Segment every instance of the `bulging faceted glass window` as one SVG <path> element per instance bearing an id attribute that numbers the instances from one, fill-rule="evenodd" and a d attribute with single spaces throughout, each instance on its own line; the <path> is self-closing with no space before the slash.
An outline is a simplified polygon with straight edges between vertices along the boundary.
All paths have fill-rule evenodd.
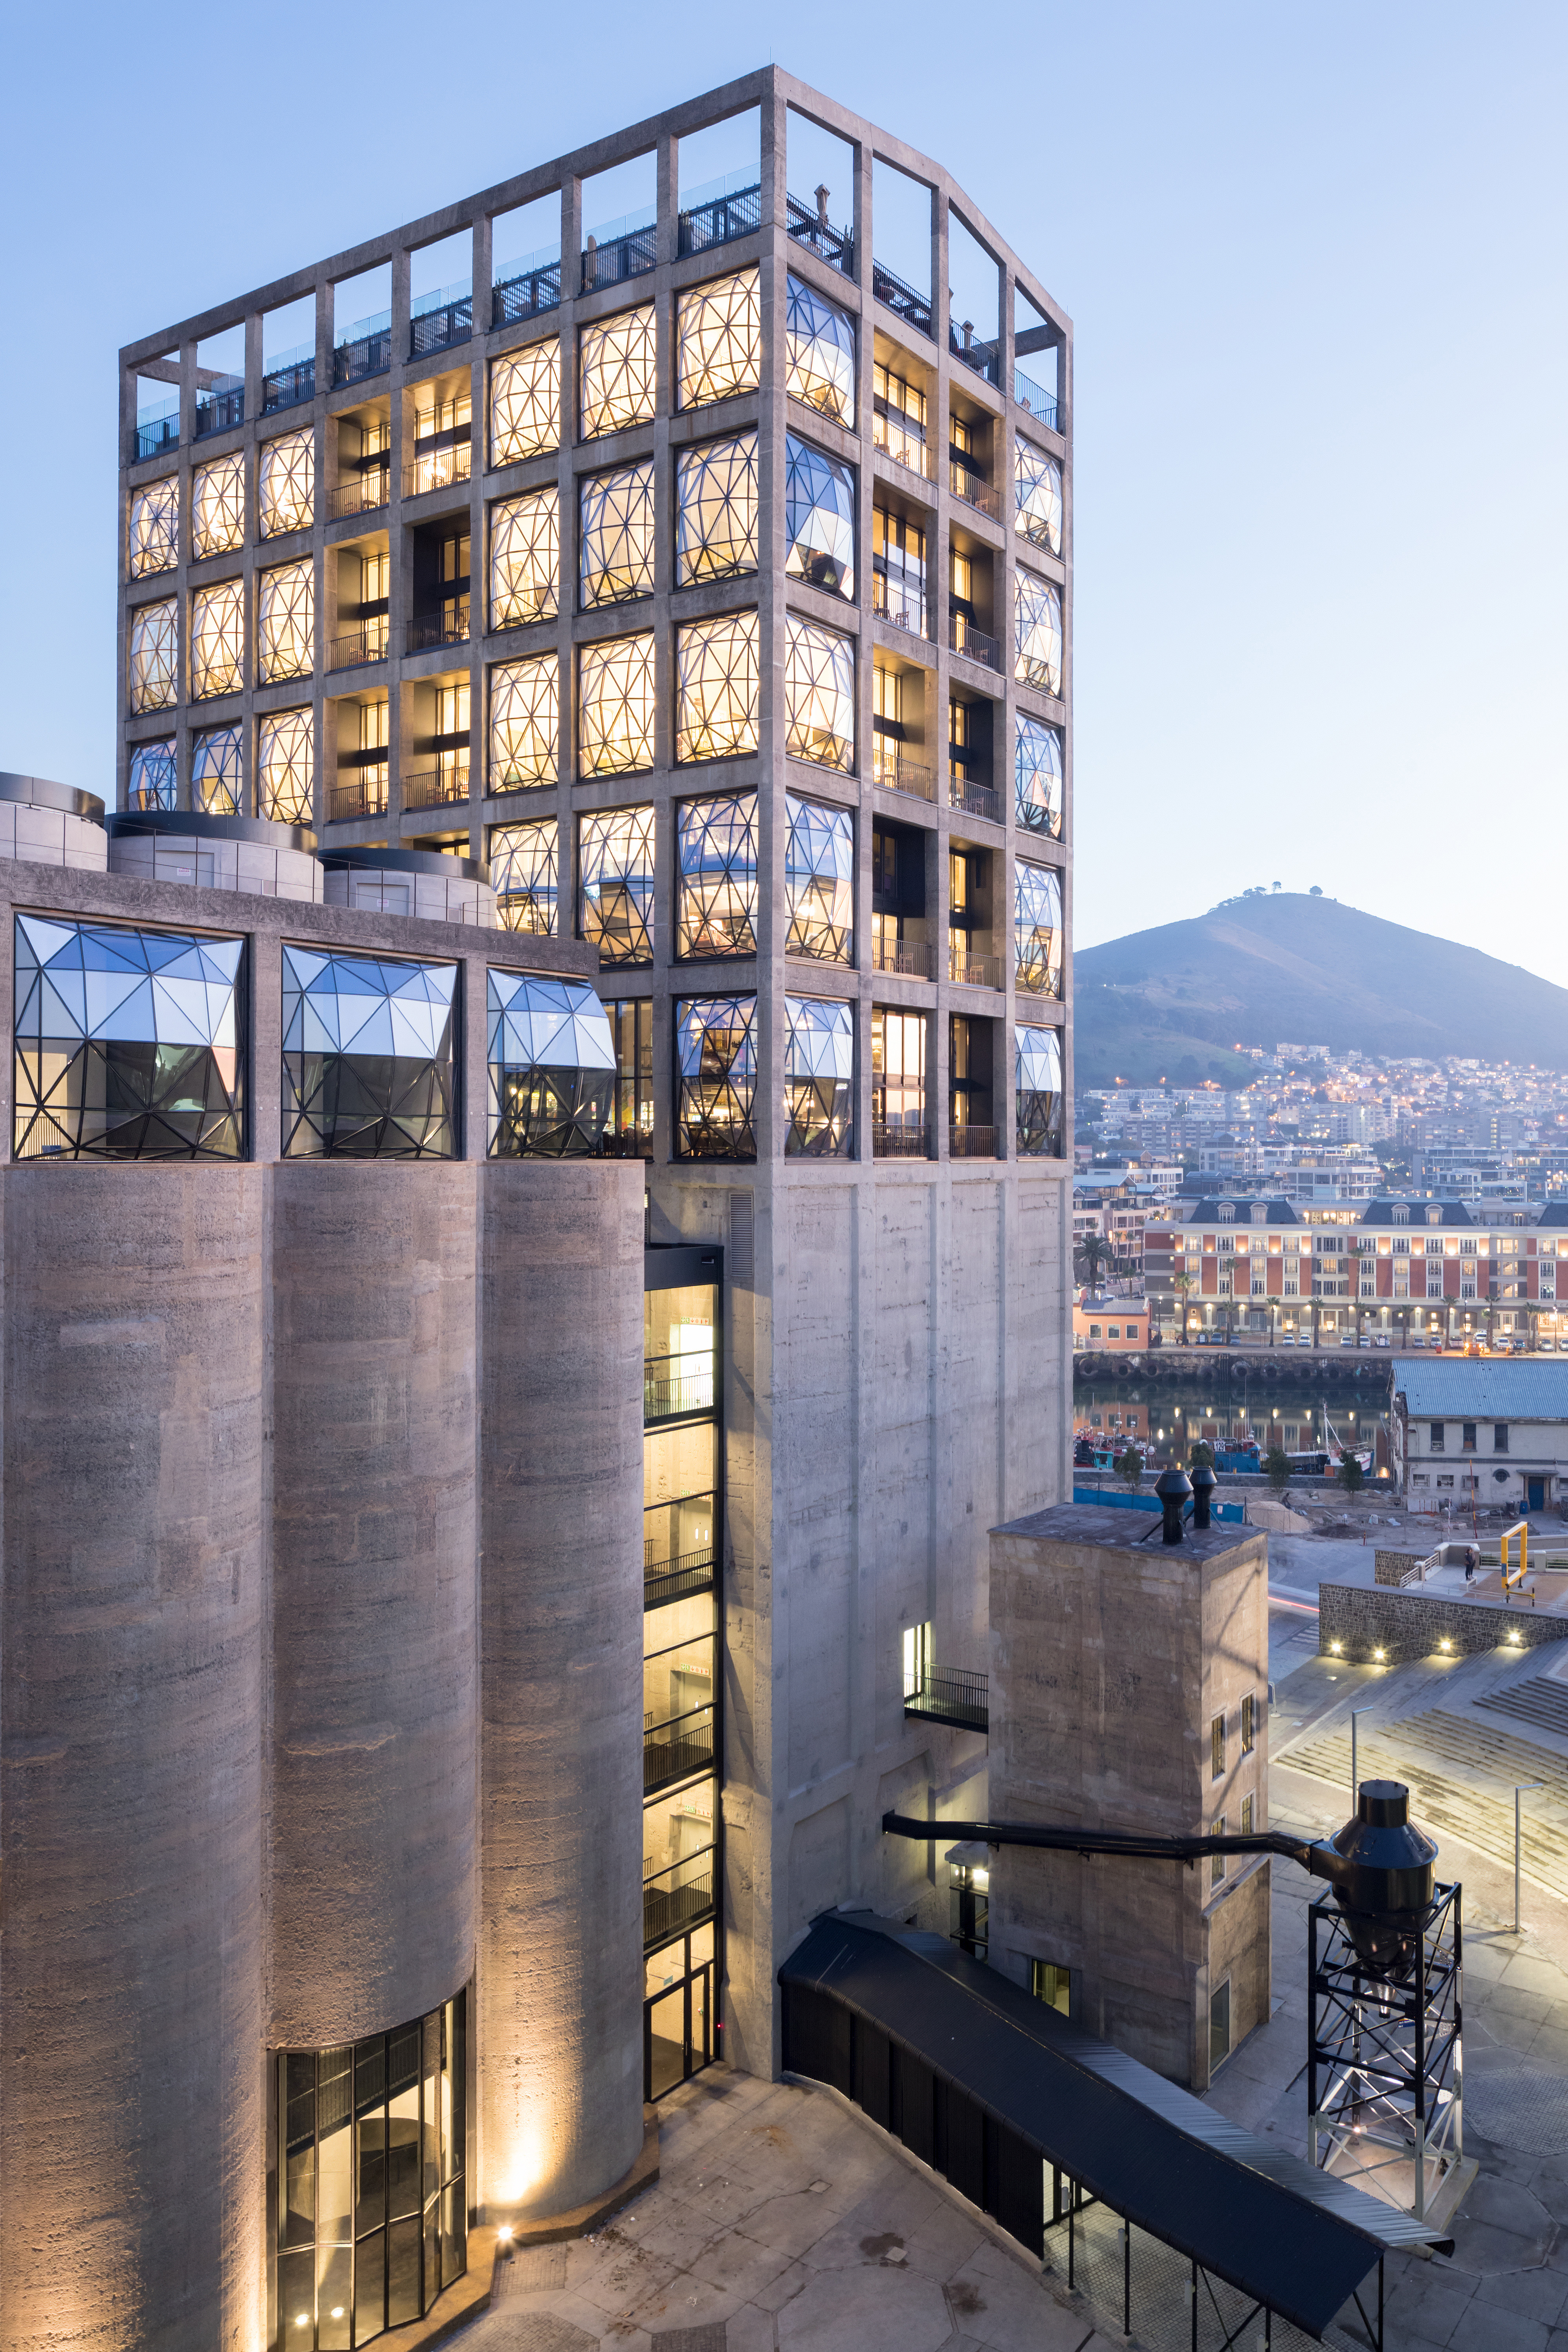
<path id="1" fill-rule="evenodd" d="M 559 608 L 560 544 L 559 492 L 553 486 L 493 503 L 490 512 L 490 625 L 493 631 L 522 626 L 556 614 Z"/>
<path id="2" fill-rule="evenodd" d="M 854 640 L 791 613 L 786 615 L 785 698 L 786 709 L 786 749 L 791 756 L 847 772 L 854 769 L 856 731 Z"/>
<path id="3" fill-rule="evenodd" d="M 847 1003 L 786 996 L 787 1039 L 785 1055 L 784 1108 L 788 1123 L 785 1156 L 847 1156 L 853 1145 L 854 1024 L 852 1009 Z"/>
<path id="4" fill-rule="evenodd" d="M 846 810 L 827 807 L 786 793 L 787 836 L 785 878 L 789 919 L 786 954 L 851 963 L 854 951 L 854 838 L 852 815 Z"/>
<path id="5" fill-rule="evenodd" d="M 677 1078 L 676 1138 L 679 1157 L 754 1160 L 755 995 L 745 995 L 676 1001 Z"/>
<path id="6" fill-rule="evenodd" d="M 314 561 L 309 557 L 260 573 L 258 593 L 258 673 L 259 684 L 276 683 L 310 675 L 314 665 Z"/>
<path id="7" fill-rule="evenodd" d="M 652 766 L 655 737 L 655 677 L 654 636 L 648 632 L 579 649 L 579 773 L 584 776 L 623 773 Z"/>
<path id="8" fill-rule="evenodd" d="M 243 1147 L 244 1079 L 238 995 L 244 941 L 237 938 L 204 938 L 89 922 L 16 917 L 15 1155 L 18 1160 L 42 1157 L 135 1159 L 239 1159 Z"/>
<path id="9" fill-rule="evenodd" d="M 679 809 L 677 820 L 678 898 L 676 953 L 680 957 L 718 957 L 754 953 L 756 947 L 756 794 L 746 793 L 687 803 Z"/>
<path id="10" fill-rule="evenodd" d="M 616 1080 L 616 1056 L 607 1014 L 595 990 L 585 982 L 529 975 L 491 967 L 489 973 L 489 1151 L 493 1156 L 580 1157 L 596 1154 L 612 1115 Z"/>
<path id="11" fill-rule="evenodd" d="M 1015 442 L 1015 530 L 1033 543 L 1056 555 L 1060 555 L 1063 513 L 1063 481 L 1061 466 L 1055 457 L 1038 450 L 1021 436 Z"/>
<path id="12" fill-rule="evenodd" d="M 742 755 L 757 751 L 760 722 L 759 617 L 755 611 L 692 623 L 677 630 L 677 761 L 686 762 Z"/>
<path id="13" fill-rule="evenodd" d="M 138 607 L 131 614 L 128 664 L 129 703 L 132 714 L 168 708 L 177 700 L 177 617 L 174 599 Z"/>
<path id="14" fill-rule="evenodd" d="M 655 895 L 655 811 L 650 804 L 584 815 L 579 822 L 578 929 L 598 950 L 601 966 L 643 965 L 652 961 Z"/>
<path id="15" fill-rule="evenodd" d="M 553 938 L 558 929 L 558 827 L 554 818 L 492 828 L 489 845 L 490 881 L 497 894 L 499 920 L 503 929 Z"/>
<path id="16" fill-rule="evenodd" d="M 585 440 L 652 419 L 656 413 L 656 327 L 652 306 L 621 312 L 582 331 L 580 341 L 580 436 Z"/>
<path id="17" fill-rule="evenodd" d="M 855 487 L 853 470 L 790 434 L 786 438 L 785 509 L 787 575 L 852 600 L 856 593 Z"/>
<path id="18" fill-rule="evenodd" d="M 710 404 L 735 394 L 756 389 L 760 382 L 761 325 L 758 269 L 752 268 L 682 293 L 677 302 L 677 404 L 681 410 Z"/>
<path id="19" fill-rule="evenodd" d="M 197 590 L 192 597 L 191 640 L 192 697 L 197 700 L 237 690 L 243 682 L 244 640 L 244 583 L 237 579 Z"/>
<path id="20" fill-rule="evenodd" d="M 258 477 L 258 530 L 262 539 L 309 527 L 312 524 L 315 478 L 315 443 L 313 427 L 304 427 L 264 443 L 259 452 Z"/>
<path id="21" fill-rule="evenodd" d="M 651 460 L 584 480 L 581 485 L 580 601 L 584 610 L 608 605 L 652 593 L 654 581 L 655 468 Z"/>
<path id="22" fill-rule="evenodd" d="M 313 714 L 307 707 L 261 717 L 258 730 L 258 814 L 270 821 L 309 827 L 312 820 L 315 760 Z"/>
<path id="23" fill-rule="evenodd" d="M 222 814 L 244 814 L 243 732 L 237 724 L 200 733 L 194 740 L 192 750 L 192 805 L 199 812 Z"/>
<path id="24" fill-rule="evenodd" d="M 494 666 L 490 672 L 489 791 L 497 793 L 557 782 L 559 756 L 559 657 L 554 651 L 530 659 Z"/>
<path id="25" fill-rule="evenodd" d="M 754 432 L 682 451 L 677 457 L 676 585 L 679 587 L 753 572 L 757 569 L 757 439 Z"/>
<path id="26" fill-rule="evenodd" d="M 1019 861 L 1015 867 L 1015 957 L 1017 985 L 1033 992 L 1056 997 L 1061 994 L 1062 969 L 1061 886 L 1057 871 Z"/>
<path id="27" fill-rule="evenodd" d="M 1016 653 L 1015 673 L 1017 680 L 1055 695 L 1060 694 L 1063 645 L 1062 597 L 1058 588 L 1020 566 L 1016 572 L 1015 612 Z"/>
<path id="28" fill-rule="evenodd" d="M 243 453 L 237 452 L 195 467 L 193 476 L 192 500 L 192 559 L 202 560 L 239 549 L 245 541 L 245 486 Z"/>
<path id="29" fill-rule="evenodd" d="M 1016 1148 L 1020 1156 L 1059 1156 L 1062 1150 L 1062 1064 L 1059 1034 L 1054 1029 L 1020 1024 L 1016 1031 Z"/>
<path id="30" fill-rule="evenodd" d="M 340 2048 L 275 2053 L 279 2193 L 273 2261 L 279 2352 L 344 2352 L 424 2314 L 467 2271 L 465 2148 L 467 1991 L 419 2020 Z"/>
<path id="31" fill-rule="evenodd" d="M 174 810 L 176 798 L 175 740 L 169 738 L 138 745 L 132 753 L 129 772 L 127 803 L 129 810 L 144 812 Z"/>
<path id="32" fill-rule="evenodd" d="M 1016 719 L 1016 806 L 1019 824 L 1056 837 L 1061 835 L 1063 817 L 1063 755 L 1060 731 L 1020 712 Z"/>
<path id="33" fill-rule="evenodd" d="M 174 567 L 178 560 L 179 478 L 171 476 L 147 485 L 133 493 L 130 510 L 128 563 L 129 576 L 133 579 Z"/>
<path id="34" fill-rule="evenodd" d="M 454 1158 L 456 1152 L 453 1110 L 452 1027 L 457 966 L 328 952 L 285 945 L 282 950 L 283 1085 L 283 1152 L 289 1157 Z"/>
<path id="35" fill-rule="evenodd" d="M 498 467 L 524 460 L 559 448 L 561 435 L 561 373 L 559 339 L 552 338 L 496 359 L 490 372 L 490 424 L 492 463 Z"/>
<path id="36" fill-rule="evenodd" d="M 855 328 L 850 315 L 793 275 L 787 278 L 786 314 L 786 386 L 789 394 L 845 425 L 853 427 L 855 416 Z"/>

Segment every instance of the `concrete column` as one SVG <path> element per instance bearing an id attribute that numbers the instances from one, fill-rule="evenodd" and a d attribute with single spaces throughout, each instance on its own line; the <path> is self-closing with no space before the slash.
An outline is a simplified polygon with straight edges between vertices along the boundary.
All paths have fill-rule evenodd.
<path id="1" fill-rule="evenodd" d="M 428 2012 L 466 1983 L 473 1968 L 477 1704 L 475 1175 L 465 1164 L 331 1161 L 280 1164 L 274 1174 L 274 1679 L 270 2043 L 310 2048 L 349 2041 Z"/>
<path id="2" fill-rule="evenodd" d="M 641 2142 L 640 1720 L 626 1695 L 638 1686 L 642 1642 L 641 1502 L 642 1165 L 517 1160 L 488 1162 L 482 1172 L 482 1832 L 478 2020 L 479 2218 L 489 2222 L 570 2210 L 612 2187 L 629 2169 Z"/>
<path id="3" fill-rule="evenodd" d="M 0 2030 L 0 2340 L 13 2352 L 69 2345 L 82 2352 L 252 2352 L 263 2327 L 262 1824 L 266 1171 L 257 1166 L 68 1166 L 52 1162 L 9 1169 L 5 1186 L 5 1521 L 0 1839 L 5 1856 Z"/>

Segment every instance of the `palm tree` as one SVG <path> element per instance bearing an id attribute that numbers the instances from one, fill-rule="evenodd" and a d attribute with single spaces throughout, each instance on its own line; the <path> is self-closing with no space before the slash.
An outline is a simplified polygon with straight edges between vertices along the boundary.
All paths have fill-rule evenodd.
<path id="1" fill-rule="evenodd" d="M 1090 1232 L 1084 1236 L 1079 1246 L 1079 1255 L 1084 1267 L 1084 1280 L 1090 1289 L 1097 1287 L 1100 1276 L 1110 1255 L 1110 1244 L 1104 1236 L 1097 1232 Z"/>

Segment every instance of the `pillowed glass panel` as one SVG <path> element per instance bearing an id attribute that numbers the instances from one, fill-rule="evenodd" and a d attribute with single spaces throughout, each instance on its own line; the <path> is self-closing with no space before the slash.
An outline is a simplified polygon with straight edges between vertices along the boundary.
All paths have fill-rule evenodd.
<path id="1" fill-rule="evenodd" d="M 652 419 L 657 410 L 656 340 L 655 312 L 651 306 L 622 312 L 582 331 L 580 341 L 580 436 L 586 440 Z"/>
<path id="2" fill-rule="evenodd" d="M 677 302 L 677 404 L 684 410 L 756 388 L 760 380 L 761 329 L 758 269 L 752 268 L 682 293 Z"/>
<path id="3" fill-rule="evenodd" d="M 1020 1024 L 1016 1031 L 1016 1148 L 1020 1156 L 1060 1155 L 1062 1148 L 1062 1066 L 1059 1034 L 1053 1029 Z"/>
<path id="4" fill-rule="evenodd" d="M 652 961 L 655 890 L 655 819 L 652 805 L 587 814 L 579 820 L 579 930 L 598 950 L 601 967 L 647 964 Z"/>
<path id="5" fill-rule="evenodd" d="M 310 675 L 314 660 L 314 573 L 312 559 L 307 559 L 261 573 L 258 599 L 258 676 L 263 685 Z"/>
<path id="6" fill-rule="evenodd" d="M 258 460 L 258 498 L 259 535 L 264 538 L 310 527 L 313 520 L 315 469 L 314 428 L 305 427 L 262 444 Z"/>
<path id="7" fill-rule="evenodd" d="M 192 749 L 192 804 L 202 813 L 229 814 L 244 813 L 243 730 L 238 724 L 205 732 L 195 737 Z"/>
<path id="8" fill-rule="evenodd" d="M 1059 589 L 1020 566 L 1016 574 L 1015 608 L 1016 635 L 1016 677 L 1019 681 L 1053 695 L 1060 694 L 1063 648 L 1063 621 Z"/>
<path id="9" fill-rule="evenodd" d="M 496 501 L 490 511 L 490 626 L 497 631 L 523 626 L 554 615 L 559 608 L 560 546 L 559 492 L 553 485 L 514 499 Z"/>
<path id="10" fill-rule="evenodd" d="M 492 793 L 555 782 L 558 775 L 560 716 L 559 656 L 554 651 L 521 661 L 494 666 L 490 672 L 490 768 L 488 789 Z"/>
<path id="11" fill-rule="evenodd" d="M 678 890 L 676 953 L 682 958 L 739 955 L 756 951 L 756 794 L 751 792 L 688 803 L 679 807 L 677 822 Z"/>
<path id="12" fill-rule="evenodd" d="M 197 590 L 192 599 L 191 633 L 191 690 L 193 698 L 206 698 L 238 689 L 243 682 L 244 644 L 244 583 L 237 580 Z"/>
<path id="13" fill-rule="evenodd" d="M 788 393 L 847 426 L 853 426 L 855 415 L 855 328 L 850 315 L 792 275 L 787 279 L 786 315 L 786 381 Z"/>
<path id="14" fill-rule="evenodd" d="M 679 1156 L 745 1160 L 756 1158 L 752 1114 L 755 1082 L 755 995 L 677 1001 L 676 1011 L 678 1085 L 677 1135 Z"/>
<path id="15" fill-rule="evenodd" d="M 790 756 L 852 772 L 855 761 L 855 649 L 852 638 L 792 614 L 786 615 L 785 696 L 787 733 L 786 747 Z"/>
<path id="16" fill-rule="evenodd" d="M 132 494 L 130 509 L 128 562 L 129 576 L 133 579 L 173 568 L 178 561 L 179 478 L 176 474 L 144 487 Z"/>
<path id="17" fill-rule="evenodd" d="M 653 765 L 655 733 L 655 669 L 653 635 L 650 632 L 579 649 L 579 773 L 587 776 L 634 772 Z"/>
<path id="18" fill-rule="evenodd" d="M 824 454 L 792 434 L 786 437 L 785 507 L 786 574 L 852 601 L 856 592 L 855 488 L 853 469 Z"/>
<path id="19" fill-rule="evenodd" d="M 128 654 L 128 694 L 130 709 L 133 714 L 169 708 L 178 699 L 177 613 L 174 599 L 136 608 L 131 615 Z"/>
<path id="20" fill-rule="evenodd" d="M 552 338 L 495 360 L 490 374 L 492 463 L 499 467 L 557 449 L 561 436 L 560 340 Z"/>
<path id="21" fill-rule="evenodd" d="M 491 967 L 489 975 L 489 1150 L 492 1156 L 576 1157 L 595 1154 L 612 1114 L 616 1061 L 607 1015 L 596 992 L 585 982 L 527 974 Z"/>
<path id="22" fill-rule="evenodd" d="M 788 954 L 848 963 L 854 960 L 854 833 L 852 814 L 786 794 L 787 834 L 785 879 L 790 925 L 785 947 Z"/>
<path id="23" fill-rule="evenodd" d="M 128 783 L 128 807 L 140 812 L 168 811 L 174 809 L 176 797 L 175 740 L 170 738 L 139 745 L 132 753 Z"/>
<path id="24" fill-rule="evenodd" d="M 1019 824 L 1052 836 L 1060 836 L 1063 819 L 1063 755 L 1061 736 L 1058 730 L 1021 712 L 1016 715 L 1016 807 Z"/>
<path id="25" fill-rule="evenodd" d="M 748 573 L 757 569 L 757 445 L 754 432 L 678 453 L 676 583 L 681 586 Z"/>
<path id="26" fill-rule="evenodd" d="M 678 698 L 676 758 L 681 763 L 754 753 L 759 742 L 760 711 L 759 617 L 755 611 L 694 622 L 678 630 L 676 667 Z"/>
<path id="27" fill-rule="evenodd" d="M 1015 443 L 1015 522 L 1016 532 L 1055 555 L 1060 555 L 1063 513 L 1063 481 L 1061 466 L 1055 457 L 1038 450 L 1020 436 Z"/>
<path id="28" fill-rule="evenodd" d="M 651 594 L 654 583 L 655 488 L 652 460 L 584 480 L 581 485 L 580 570 L 580 604 L 584 611 Z"/>
<path id="29" fill-rule="evenodd" d="M 283 1151 L 289 1157 L 449 1158 L 455 1155 L 451 1039 L 456 968 L 287 947 L 282 950 L 283 1013 Z"/>
<path id="30" fill-rule="evenodd" d="M 1056 870 L 1018 862 L 1015 869 L 1015 932 L 1016 985 L 1039 994 L 1060 996 L 1062 977 L 1061 883 Z"/>
<path id="31" fill-rule="evenodd" d="M 841 1156 L 852 1150 L 855 1022 L 848 1003 L 786 996 L 785 1109 L 790 1126 L 785 1144 L 786 1156 Z"/>
<path id="32" fill-rule="evenodd" d="M 192 555 L 197 562 L 243 547 L 245 537 L 245 482 L 243 453 L 237 452 L 195 467 L 193 476 L 192 515 Z"/>
<path id="33" fill-rule="evenodd" d="M 559 866 L 557 821 L 553 818 L 493 828 L 489 843 L 490 880 L 497 894 L 499 920 L 502 929 L 548 937 L 555 937 L 558 927 Z"/>
<path id="34" fill-rule="evenodd" d="M 308 708 L 264 716 L 258 723 L 258 797 L 259 815 L 271 821 L 304 826 L 311 824 L 315 765 L 313 713 Z"/>

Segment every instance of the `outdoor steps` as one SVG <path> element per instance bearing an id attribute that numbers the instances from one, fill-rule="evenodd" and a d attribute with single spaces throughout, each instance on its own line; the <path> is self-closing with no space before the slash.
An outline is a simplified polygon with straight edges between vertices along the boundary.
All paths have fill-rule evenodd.
<path id="1" fill-rule="evenodd" d="M 1568 1739 L 1568 1685 L 1549 1675 L 1537 1675 L 1500 1691 L 1475 1698 L 1473 1704 L 1516 1718 Z"/>
<path id="2" fill-rule="evenodd" d="M 1529 1799 L 1521 1818 L 1522 1865 L 1534 1880 L 1568 1898 L 1568 1758 L 1490 1727 L 1435 1710 L 1387 1725 L 1363 1727 L 1356 1748 L 1360 1778 L 1390 1778 L 1409 1785 L 1413 1818 L 1442 1841 L 1445 1834 L 1462 1840 L 1503 1866 L 1511 1868 L 1514 1848 L 1513 1786 L 1532 1780 L 1544 1785 Z M 1344 1792 L 1348 1818 L 1351 1768 L 1349 1726 L 1273 1754 L 1271 1763 L 1332 1784 Z M 1450 1872 L 1439 1856 L 1439 1875 Z"/>

